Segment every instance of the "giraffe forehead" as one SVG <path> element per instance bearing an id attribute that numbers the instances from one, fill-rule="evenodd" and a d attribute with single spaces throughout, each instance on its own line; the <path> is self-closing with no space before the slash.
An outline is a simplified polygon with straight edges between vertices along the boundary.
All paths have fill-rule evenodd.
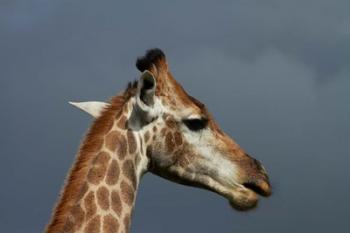
<path id="1" fill-rule="evenodd" d="M 163 80 L 158 87 L 156 94 L 161 100 L 162 105 L 169 108 L 174 111 L 176 111 L 179 115 L 183 112 L 188 115 L 192 113 L 193 114 L 201 114 L 201 106 L 204 105 L 188 94 L 185 90 L 174 78 L 169 72 Z"/>
<path id="2" fill-rule="evenodd" d="M 163 97 L 161 100 L 163 112 L 168 115 L 170 115 L 179 120 L 181 119 L 188 118 L 199 118 L 206 115 L 202 110 L 202 109 L 195 105 L 194 103 L 190 102 L 183 102 L 180 100 L 174 100 L 171 98 Z"/>

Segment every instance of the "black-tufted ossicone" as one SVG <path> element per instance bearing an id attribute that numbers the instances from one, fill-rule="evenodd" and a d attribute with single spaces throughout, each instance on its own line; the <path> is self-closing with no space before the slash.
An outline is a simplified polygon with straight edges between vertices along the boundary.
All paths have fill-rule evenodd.
<path id="1" fill-rule="evenodd" d="M 145 55 L 137 58 L 136 65 L 137 69 L 141 71 L 142 72 L 146 70 L 149 70 L 152 66 L 152 64 L 157 65 L 157 63 L 161 61 L 161 60 L 165 60 L 165 55 L 161 49 L 157 48 L 155 48 L 147 50 Z"/>

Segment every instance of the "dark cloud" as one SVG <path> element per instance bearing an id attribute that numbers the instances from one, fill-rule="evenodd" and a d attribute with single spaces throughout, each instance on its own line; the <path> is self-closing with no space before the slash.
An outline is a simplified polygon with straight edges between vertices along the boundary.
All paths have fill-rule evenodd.
<path id="1" fill-rule="evenodd" d="M 350 108 L 349 80 L 350 29 L 349 0 L 325 1 L 223 1 L 219 3 L 208 1 L 185 1 L 181 2 L 149 1 L 142 3 L 110 1 L 11 1 L 0 2 L 0 58 L 1 74 L 0 85 L 2 134 L 0 151 L 2 156 L 0 175 L 3 179 L 0 195 L 0 225 L 3 232 L 40 232 L 49 219 L 50 212 L 83 134 L 90 123 L 90 119 L 67 104 L 68 100 L 105 100 L 125 87 L 126 83 L 137 77 L 138 72 L 134 66 L 135 58 L 151 47 L 156 46 L 165 50 L 175 76 L 191 94 L 206 103 L 222 127 L 250 153 L 263 162 L 270 172 L 275 194 L 262 202 L 256 211 L 243 214 L 231 210 L 226 200 L 212 193 L 171 183 L 151 175 L 146 175 L 140 187 L 132 232 L 254 232 L 258 231 L 281 232 L 316 232 L 345 231 L 348 227 L 350 189 L 347 184 L 349 158 L 348 151 Z"/>

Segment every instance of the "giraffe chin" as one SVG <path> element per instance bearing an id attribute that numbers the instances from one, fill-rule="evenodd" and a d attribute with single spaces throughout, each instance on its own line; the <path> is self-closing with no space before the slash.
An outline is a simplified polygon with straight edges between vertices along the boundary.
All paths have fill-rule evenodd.
<path id="1" fill-rule="evenodd" d="M 234 191 L 230 197 L 228 198 L 230 206 L 236 210 L 241 211 L 245 211 L 253 209 L 258 206 L 258 195 L 253 191 L 249 189 L 245 188 L 242 189 L 238 191 Z"/>

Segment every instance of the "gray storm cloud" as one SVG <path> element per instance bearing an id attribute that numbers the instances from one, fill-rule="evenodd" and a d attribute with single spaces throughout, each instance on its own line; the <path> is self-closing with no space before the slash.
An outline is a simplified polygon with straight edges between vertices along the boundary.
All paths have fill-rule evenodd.
<path id="1" fill-rule="evenodd" d="M 232 211 L 226 201 L 215 194 L 192 188 L 180 186 L 151 175 L 146 175 L 141 185 L 134 216 L 132 232 L 257 232 L 313 232 L 346 231 L 349 227 L 349 172 L 350 104 L 350 2 L 345 0 L 270 1 L 179 1 L 175 2 L 149 1 L 143 3 L 114 1 L 23 1 L 14 0 L 0 2 L 0 91 L 2 132 L 0 149 L 2 186 L 0 193 L 0 225 L 3 233 L 41 232 L 47 222 L 65 176 L 73 160 L 82 136 L 91 122 L 90 118 L 68 105 L 67 101 L 105 100 L 122 90 L 128 82 L 138 77 L 139 73 L 134 66 L 135 58 L 151 47 L 160 47 L 165 51 L 174 75 L 190 94 L 204 102 L 226 132 L 232 136 L 252 155 L 263 162 L 270 174 L 274 190 L 272 197 L 261 202 L 257 210 L 244 214 Z"/>

